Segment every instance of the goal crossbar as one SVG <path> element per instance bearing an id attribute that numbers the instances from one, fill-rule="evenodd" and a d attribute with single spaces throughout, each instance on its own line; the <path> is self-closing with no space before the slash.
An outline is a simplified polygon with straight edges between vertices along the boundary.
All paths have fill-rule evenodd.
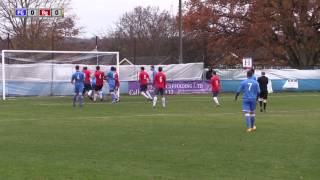
<path id="1" fill-rule="evenodd" d="M 5 65 L 5 53 L 38 53 L 47 54 L 51 53 L 60 54 L 114 54 L 116 55 L 117 65 L 117 71 L 119 76 L 120 76 L 119 71 L 120 71 L 119 56 L 119 52 L 112 51 L 108 52 L 104 51 L 62 51 L 44 50 L 2 50 L 2 88 L 3 94 L 2 92 L 3 100 L 6 100 L 6 88 Z M 120 93 L 119 91 L 118 93 Z"/>
<path id="2" fill-rule="evenodd" d="M 47 54 L 51 53 L 64 54 L 119 54 L 119 52 L 115 52 L 109 51 L 111 52 L 107 51 L 109 52 L 103 51 L 61 51 L 45 50 L 2 50 L 3 53 L 43 53 Z"/>

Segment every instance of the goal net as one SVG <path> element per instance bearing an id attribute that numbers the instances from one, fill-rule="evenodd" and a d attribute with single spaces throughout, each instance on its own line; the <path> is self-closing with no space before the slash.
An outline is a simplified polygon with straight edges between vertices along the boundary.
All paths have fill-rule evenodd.
<path id="1" fill-rule="evenodd" d="M 27 96 L 65 96 L 72 95 L 74 91 L 73 86 L 70 82 L 71 80 L 71 76 L 75 71 L 75 65 L 79 65 L 82 71 L 82 67 L 87 66 L 93 75 L 98 64 L 103 72 L 108 72 L 112 66 L 116 67 L 119 74 L 119 52 L 82 51 L 46 51 L 24 50 L 3 50 L 1 54 L 2 58 L 0 78 L 2 99 L 4 100 L 8 97 Z M 108 86 L 104 84 L 103 92 L 108 94 Z"/>

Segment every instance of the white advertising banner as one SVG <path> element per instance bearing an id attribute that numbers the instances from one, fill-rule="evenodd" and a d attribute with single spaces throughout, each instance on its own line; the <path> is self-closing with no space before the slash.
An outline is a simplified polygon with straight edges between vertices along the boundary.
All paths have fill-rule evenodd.
<path id="1" fill-rule="evenodd" d="M 286 81 L 284 85 L 283 84 L 283 89 L 298 89 L 299 87 L 298 80 L 296 79 L 289 79 L 287 80 Z"/>

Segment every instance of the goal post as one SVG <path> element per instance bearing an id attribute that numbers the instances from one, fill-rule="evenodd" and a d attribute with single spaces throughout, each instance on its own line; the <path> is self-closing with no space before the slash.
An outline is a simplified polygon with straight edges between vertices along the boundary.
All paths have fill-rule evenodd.
<path id="1" fill-rule="evenodd" d="M 5 83 L 6 85 L 5 68 L 5 59 L 4 54 L 5 56 L 5 50 L 3 50 L 2 53 L 2 93 L 3 91 L 2 95 L 2 99 L 5 100 L 6 100 L 6 87 Z"/>
<path id="2" fill-rule="evenodd" d="M 8 96 L 37 96 L 37 94 L 29 94 L 25 92 L 34 88 L 42 89 L 42 96 L 59 95 L 71 95 L 65 93 L 67 88 L 70 94 L 70 82 L 71 74 L 74 70 L 74 65 L 87 66 L 93 73 L 96 65 L 100 65 L 103 72 L 109 71 L 111 66 L 116 66 L 118 75 L 120 76 L 119 52 L 95 51 L 54 51 L 32 50 L 2 50 L 1 57 L 2 55 L 1 71 L 2 95 L 2 99 L 6 100 Z M 52 90 L 64 86 L 64 93 L 59 92 L 55 94 Z M 52 92 L 44 92 L 46 88 Z M 42 83 L 41 86 L 37 87 L 37 83 Z M 118 95 L 120 95 L 120 91 L 118 91 Z"/>

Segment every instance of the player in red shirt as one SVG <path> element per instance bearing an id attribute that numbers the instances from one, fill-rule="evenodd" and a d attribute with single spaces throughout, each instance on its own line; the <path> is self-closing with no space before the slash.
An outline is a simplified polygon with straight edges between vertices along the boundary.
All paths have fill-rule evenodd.
<path id="1" fill-rule="evenodd" d="M 105 75 L 104 72 L 100 71 L 100 66 L 97 66 L 96 69 L 96 71 L 94 75 L 96 80 L 95 92 L 94 97 L 94 101 L 96 101 L 97 95 L 98 94 L 101 101 L 103 101 L 103 92 L 102 90 L 104 82 Z"/>
<path id="2" fill-rule="evenodd" d="M 155 95 L 153 99 L 153 107 L 155 107 L 157 102 L 157 95 L 160 95 L 162 98 L 162 106 L 165 107 L 166 105 L 165 100 L 164 93 L 166 86 L 166 76 L 162 71 L 162 67 L 160 67 L 158 68 L 158 72 L 155 76 L 155 80 L 154 78 L 155 84 Z"/>
<path id="3" fill-rule="evenodd" d="M 215 102 L 217 106 L 221 106 L 220 105 L 218 98 L 218 95 L 220 91 L 221 88 L 220 79 L 218 75 L 216 75 L 216 71 L 213 71 L 212 74 L 212 76 L 210 80 L 212 88 L 213 97 L 213 101 Z"/>
<path id="4" fill-rule="evenodd" d="M 92 93 L 91 78 L 91 73 L 86 66 L 84 68 L 83 66 L 83 71 L 85 79 L 84 80 L 84 88 L 83 95 L 87 95 L 91 100 L 92 98 Z"/>
<path id="5" fill-rule="evenodd" d="M 146 72 L 145 71 L 144 67 L 141 67 L 141 70 L 139 74 L 140 91 L 141 95 L 143 95 L 146 99 L 151 100 L 152 100 L 152 97 L 148 90 L 148 84 L 150 80 L 148 73 Z"/>

